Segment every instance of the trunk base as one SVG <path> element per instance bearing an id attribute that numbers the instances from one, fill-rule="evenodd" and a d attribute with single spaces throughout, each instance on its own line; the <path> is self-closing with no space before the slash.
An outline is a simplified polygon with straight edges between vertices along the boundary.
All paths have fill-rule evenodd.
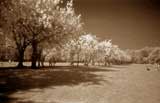
<path id="1" fill-rule="evenodd" d="M 24 68 L 23 63 L 19 63 L 17 66 L 17 68 L 23 68 L 23 66 Z"/>

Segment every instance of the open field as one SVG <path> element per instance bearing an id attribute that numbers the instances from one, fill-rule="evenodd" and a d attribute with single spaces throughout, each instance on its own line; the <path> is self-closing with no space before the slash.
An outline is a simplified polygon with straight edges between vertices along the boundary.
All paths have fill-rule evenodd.
<path id="1" fill-rule="evenodd" d="M 147 71 L 145 65 L 135 64 L 130 65 L 126 65 L 107 67 L 89 67 L 91 68 L 84 67 L 80 67 L 58 66 L 53 68 L 49 68 L 45 69 L 45 68 L 38 70 L 26 69 L 22 70 L 16 69 L 17 70 L 10 69 L 4 70 L 0 69 L 0 103 L 160 103 L 160 71 L 154 68 L 150 68 L 150 71 Z"/>

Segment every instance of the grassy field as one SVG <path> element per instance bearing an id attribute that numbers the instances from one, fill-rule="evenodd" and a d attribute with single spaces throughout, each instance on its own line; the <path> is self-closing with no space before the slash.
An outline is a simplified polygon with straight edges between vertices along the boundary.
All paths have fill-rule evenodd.
<path id="1" fill-rule="evenodd" d="M 0 69 L 0 103 L 160 103 L 160 71 L 158 71 L 154 67 L 150 67 L 150 71 L 147 71 L 145 65 L 135 64 L 130 65 L 126 65 L 107 67 L 79 67 L 63 66 L 59 66 L 51 68 L 45 68 L 37 70 L 27 69 L 19 70 L 21 69 Z"/>

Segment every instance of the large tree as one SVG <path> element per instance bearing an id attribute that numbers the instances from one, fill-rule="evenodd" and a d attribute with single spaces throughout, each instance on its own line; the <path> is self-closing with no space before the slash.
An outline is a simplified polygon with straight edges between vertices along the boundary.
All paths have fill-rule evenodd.
<path id="1" fill-rule="evenodd" d="M 23 66 L 24 52 L 26 48 L 30 43 L 29 38 L 30 40 L 30 36 L 28 28 L 28 25 L 29 19 L 27 18 L 31 17 L 30 13 L 30 9 L 25 5 L 20 1 L 22 0 L 3 0 L 5 1 L 1 1 L 1 9 L 0 13 L 1 27 L 5 33 L 5 36 L 9 37 L 10 39 L 14 41 L 17 49 L 18 54 L 18 58 L 19 64 L 18 62 L 18 67 L 22 67 Z"/>
<path id="2" fill-rule="evenodd" d="M 32 58 L 32 68 L 36 68 L 37 54 L 38 49 L 37 51 L 38 46 L 44 42 L 50 42 L 53 44 L 60 44 L 67 40 L 69 40 L 67 39 L 74 36 L 74 35 L 78 36 L 82 31 L 82 24 L 80 19 L 80 15 L 76 15 L 74 11 L 73 5 L 73 1 L 71 1 L 67 2 L 66 6 L 62 7 L 60 7 L 60 4 L 64 2 L 61 1 L 59 0 L 52 1 L 54 0 L 38 0 L 38 2 L 36 2 L 36 6 L 34 7 L 36 11 L 41 16 L 36 17 L 36 24 L 37 25 L 33 24 L 32 28 L 32 38 L 31 43 L 33 51 Z"/>
<path id="3" fill-rule="evenodd" d="M 2 16 L 0 16 L 0 20 L 3 21 L 1 26 L 5 27 L 7 31 L 12 32 L 11 34 L 12 34 L 11 38 L 15 41 L 19 55 L 19 62 L 18 66 L 22 68 L 23 64 L 24 52 L 28 45 L 32 45 L 32 68 L 36 68 L 36 64 L 38 57 L 38 48 L 40 48 L 44 46 L 40 46 L 45 42 L 53 43 L 57 44 L 61 44 L 62 41 L 66 41 L 69 38 L 74 36 L 72 35 L 78 35 L 81 33 L 82 29 L 82 24 L 80 19 L 80 15 L 76 15 L 74 11 L 73 5 L 73 1 L 66 2 L 68 3 L 64 7 L 60 4 L 63 4 L 62 0 L 11 0 L 7 0 L 3 2 L 0 2 L 1 7 L 1 11 L 0 12 Z"/>

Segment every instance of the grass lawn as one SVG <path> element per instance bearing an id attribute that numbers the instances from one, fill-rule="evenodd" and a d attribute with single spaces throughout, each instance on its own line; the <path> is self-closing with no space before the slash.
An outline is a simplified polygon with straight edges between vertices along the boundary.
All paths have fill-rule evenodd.
<path id="1" fill-rule="evenodd" d="M 160 71 L 152 67 L 149 72 L 147 71 L 145 65 L 137 64 L 133 64 L 131 65 L 125 65 L 117 66 L 115 65 L 111 67 L 85 67 L 81 66 L 81 67 L 62 66 L 58 65 L 52 68 L 44 68 L 35 70 L 29 69 L 0 69 L 0 103 L 160 103 Z"/>

